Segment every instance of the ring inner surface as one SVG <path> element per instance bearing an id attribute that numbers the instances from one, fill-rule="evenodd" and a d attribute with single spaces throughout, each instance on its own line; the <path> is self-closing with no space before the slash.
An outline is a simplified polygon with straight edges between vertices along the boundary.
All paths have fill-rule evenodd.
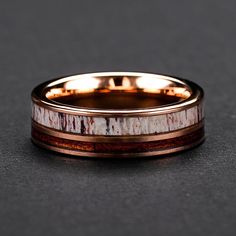
<path id="1" fill-rule="evenodd" d="M 118 110 L 127 109 L 148 108 L 157 107 L 174 104 L 187 99 L 191 96 L 191 90 L 187 85 L 176 80 L 170 77 L 153 75 L 137 76 L 93 76 L 88 74 L 86 75 L 81 75 L 69 77 L 67 79 L 59 81 L 48 86 L 44 95 L 50 100 L 62 104 L 84 108 L 107 109 L 114 109 Z"/>

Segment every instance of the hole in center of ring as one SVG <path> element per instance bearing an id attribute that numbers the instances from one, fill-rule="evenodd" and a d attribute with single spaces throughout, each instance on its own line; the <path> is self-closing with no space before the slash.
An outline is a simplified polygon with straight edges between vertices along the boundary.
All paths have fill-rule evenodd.
<path id="1" fill-rule="evenodd" d="M 187 99 L 191 94 L 190 90 L 182 84 L 168 79 L 170 77 L 157 76 L 159 77 L 149 76 L 91 76 L 79 75 L 77 76 L 68 77 L 68 80 L 64 80 L 53 86 L 49 86 L 46 95 L 47 98 L 56 102 L 62 104 L 84 108 L 107 109 L 113 109 L 117 110 L 146 108 L 157 107 L 173 104 Z"/>

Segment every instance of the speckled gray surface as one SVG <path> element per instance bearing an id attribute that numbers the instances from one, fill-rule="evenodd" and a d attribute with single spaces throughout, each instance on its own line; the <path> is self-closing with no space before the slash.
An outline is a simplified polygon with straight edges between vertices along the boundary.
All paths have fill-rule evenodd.
<path id="1" fill-rule="evenodd" d="M 236 101 L 235 96 L 236 82 L 235 55 L 236 47 L 235 40 L 236 4 L 234 0 L 218 1 L 214 0 L 182 1 L 155 0 L 97 1 L 51 1 L 28 1 L 0 0 L 0 71 L 1 75 L 0 100 L 0 232 L 1 236 L 14 235 L 132 235 L 235 235 L 236 203 Z M 59 155 L 42 150 L 32 145 L 30 141 L 30 92 L 35 85 L 48 79 L 64 75 L 86 72 L 115 70 L 156 72 L 188 78 L 200 84 L 206 91 L 206 113 L 207 141 L 197 149 L 161 159 L 139 160 L 110 160 L 66 159 Z"/>

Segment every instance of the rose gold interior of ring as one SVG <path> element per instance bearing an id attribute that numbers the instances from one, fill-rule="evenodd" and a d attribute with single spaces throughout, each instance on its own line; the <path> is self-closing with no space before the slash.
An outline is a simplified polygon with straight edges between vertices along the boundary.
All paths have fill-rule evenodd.
<path id="1" fill-rule="evenodd" d="M 73 76 L 58 80 L 48 85 L 45 95 L 48 99 L 61 104 L 85 108 L 115 109 L 119 110 L 126 109 L 148 108 L 174 104 L 184 100 L 191 96 L 191 89 L 184 83 L 174 78 L 165 76 L 148 74 L 126 75 L 117 73 L 107 75 L 106 73 L 102 74 L 98 74 L 88 74 Z"/>

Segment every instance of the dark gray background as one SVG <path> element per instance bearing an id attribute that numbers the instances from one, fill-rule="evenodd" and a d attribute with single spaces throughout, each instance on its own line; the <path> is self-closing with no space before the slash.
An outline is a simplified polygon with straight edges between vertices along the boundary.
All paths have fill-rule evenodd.
<path id="1" fill-rule="evenodd" d="M 0 102 L 0 235 L 120 235 L 235 235 L 236 225 L 236 153 L 236 111 L 235 89 L 236 63 L 236 29 L 236 4 L 234 0 L 161 0 L 119 0 L 49 1 L 35 0 L 24 1 L 0 0 Z M 154 72 L 174 75 L 191 79 L 202 86 L 206 93 L 206 113 L 207 141 L 199 148 L 170 157 L 146 160 L 110 160 L 66 159 L 62 156 L 39 149 L 30 143 L 30 90 L 39 83 L 55 77 L 76 73 L 113 70 Z"/>

